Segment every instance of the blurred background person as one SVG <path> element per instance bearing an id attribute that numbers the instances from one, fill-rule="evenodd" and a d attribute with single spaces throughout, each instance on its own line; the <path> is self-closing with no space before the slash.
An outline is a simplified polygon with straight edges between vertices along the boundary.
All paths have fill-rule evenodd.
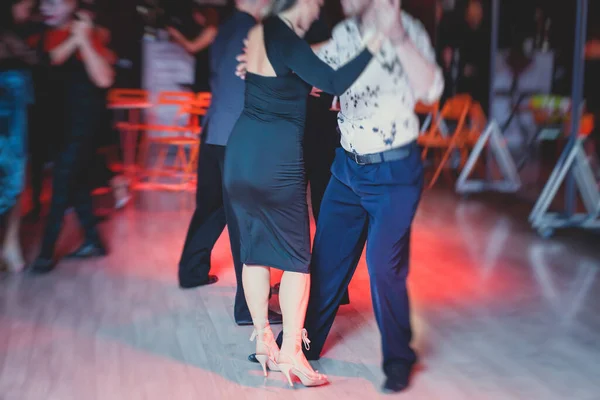
<path id="1" fill-rule="evenodd" d="M 109 161 L 109 149 L 120 149 L 119 131 L 112 128 L 113 116 L 113 111 L 107 108 L 106 101 L 103 101 L 102 110 L 97 127 L 97 145 L 101 150 L 95 152 L 90 177 L 90 183 L 93 189 L 111 189 L 114 197 L 114 208 L 119 209 L 123 208 L 131 198 L 129 191 L 129 180 L 123 175 L 112 170 Z M 104 54 L 109 63 L 114 66 L 118 60 L 111 47 L 112 34 L 108 27 L 109 23 L 104 14 L 94 0 L 82 0 L 78 11 L 85 14 L 93 21 L 95 34 L 100 42 L 104 47 Z M 110 152 L 112 161 L 122 161 L 122 155 L 114 152 Z M 103 88 L 103 99 L 107 99 L 108 93 L 107 88 Z"/>
<path id="2" fill-rule="evenodd" d="M 463 23 L 459 24 L 460 29 L 458 33 L 459 65 L 460 76 L 458 80 L 458 93 L 470 93 L 474 100 L 478 101 L 482 106 L 484 110 L 488 110 L 489 75 L 490 69 L 489 58 L 490 48 L 489 39 L 490 35 L 489 30 L 489 23 L 485 17 L 487 15 L 481 0 L 469 0 L 466 5 L 463 17 Z"/>
<path id="3" fill-rule="evenodd" d="M 54 158 L 55 151 L 53 138 L 57 137 L 63 129 L 54 116 L 61 112 L 62 105 L 56 103 L 52 85 L 53 76 L 49 75 L 49 70 L 45 64 L 34 70 L 34 84 L 36 101 L 31 110 L 30 149 L 30 174 L 33 206 L 29 216 L 31 220 L 38 221 L 41 215 L 43 190 L 47 163 Z M 93 158 L 93 167 L 90 176 L 90 183 L 93 188 L 108 187 L 115 176 L 108 166 L 105 153 L 95 152 Z M 100 19 L 98 9 L 95 0 L 81 0 L 79 6 L 79 12 L 84 14 L 92 20 L 95 26 L 96 35 L 103 45 L 108 46 L 111 39 L 111 32 Z M 118 141 L 118 136 L 107 134 L 113 131 L 111 126 L 112 112 L 104 107 L 98 126 L 98 146 L 105 146 Z M 113 65 L 117 58 L 112 54 L 106 54 Z M 44 25 L 41 30 L 49 29 L 49 25 Z M 47 124 L 52 120 L 54 124 Z M 40 46 L 39 51 L 44 52 Z M 39 46 L 42 41 L 37 41 Z"/>
<path id="4" fill-rule="evenodd" d="M 112 56 L 104 44 L 102 37 L 94 27 L 88 13 L 78 11 L 78 2 L 74 0 L 41 0 L 40 11 L 49 28 L 37 39 L 48 62 L 48 75 L 55 104 L 58 108 L 56 118 L 48 122 L 60 125 L 59 137 L 53 138 L 58 149 L 54 165 L 51 205 L 39 256 L 32 266 L 33 271 L 42 273 L 51 271 L 54 267 L 55 246 L 63 224 L 63 217 L 68 206 L 73 205 L 85 234 L 84 244 L 68 256 L 79 258 L 105 255 L 106 251 L 98 233 L 93 209 L 89 176 L 91 165 L 95 151 L 97 127 L 104 105 L 104 90 L 113 84 L 114 72 L 110 62 Z"/>
<path id="5" fill-rule="evenodd" d="M 219 20 L 218 12 L 214 8 L 208 7 L 203 7 L 195 3 L 192 7 L 192 17 L 200 32 L 194 34 L 193 38 L 191 39 L 175 27 L 168 27 L 168 31 L 172 38 L 184 48 L 189 53 L 195 56 L 195 80 L 193 90 L 196 92 L 209 92 L 210 88 L 209 81 L 210 69 L 209 48 L 217 36 Z"/>
<path id="6" fill-rule="evenodd" d="M 29 111 L 29 172 L 28 177 L 31 188 L 31 203 L 32 207 L 27 218 L 34 222 L 38 221 L 42 213 L 43 184 L 48 163 L 53 159 L 54 150 L 52 138 L 55 136 L 55 132 L 60 129 L 59 126 L 48 124 L 56 110 L 53 96 L 50 90 L 48 72 L 45 63 L 40 62 L 33 69 L 32 75 L 35 101 Z M 35 16 L 31 18 L 36 20 L 35 26 L 28 39 L 38 55 L 44 54 L 40 46 L 41 42 L 34 40 L 46 28 L 38 9 Z"/>
<path id="7" fill-rule="evenodd" d="M 25 266 L 19 236 L 21 195 L 24 189 L 27 154 L 27 110 L 33 99 L 33 93 L 30 69 L 37 61 L 36 53 L 30 49 L 22 35 L 21 28 L 29 19 L 34 5 L 34 0 L 1 0 L 0 5 L 0 215 L 4 232 L 4 237 L 0 254 L 0 260 L 9 271 L 18 272 Z"/>

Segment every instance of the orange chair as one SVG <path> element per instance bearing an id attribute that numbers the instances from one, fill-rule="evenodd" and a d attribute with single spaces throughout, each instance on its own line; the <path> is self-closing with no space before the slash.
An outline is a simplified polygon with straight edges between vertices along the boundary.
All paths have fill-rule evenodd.
<path id="1" fill-rule="evenodd" d="M 109 106 L 117 106 L 136 105 L 140 103 L 150 103 L 149 95 L 148 91 L 139 89 L 112 89 L 108 91 L 107 100 Z"/>
<path id="2" fill-rule="evenodd" d="M 156 107 L 167 106 L 175 106 L 179 109 L 187 104 L 193 102 L 195 98 L 195 94 L 190 92 L 174 91 L 159 92 L 156 101 Z M 185 132 L 180 131 L 182 127 L 179 120 L 179 112 L 172 125 L 165 125 L 158 122 L 154 113 L 149 114 L 149 124 L 145 127 L 145 131 L 159 132 L 173 134 L 173 133 L 180 134 Z M 142 169 L 146 171 L 148 175 L 154 175 L 149 171 L 148 162 L 148 154 L 153 144 L 159 144 L 163 141 L 163 137 L 153 137 L 145 134 L 141 144 L 140 157 L 140 165 Z"/>
<path id="3" fill-rule="evenodd" d="M 114 110 L 123 110 L 127 112 L 127 116 L 125 120 L 117 123 L 116 127 L 120 130 L 121 144 L 123 151 L 123 168 L 131 182 L 135 182 L 137 136 L 139 131 L 144 129 L 139 129 L 141 111 L 152 107 L 149 92 L 145 90 L 137 89 L 112 89 L 108 91 L 107 100 L 107 108 Z"/>
<path id="4" fill-rule="evenodd" d="M 210 92 L 199 92 L 193 103 L 183 106 L 180 110 L 179 114 L 188 114 L 190 117 L 190 125 L 200 125 L 200 117 L 205 116 L 211 104 L 212 96 Z M 191 146 L 190 153 L 190 157 L 188 167 L 188 173 L 193 175 L 194 167 L 197 165 L 199 153 L 199 145 Z M 200 139 L 201 130 L 198 135 Z"/>
<path id="5" fill-rule="evenodd" d="M 457 145 L 461 153 L 461 170 L 466 163 L 469 153 L 479 140 L 481 135 L 487 127 L 487 118 L 479 102 L 473 102 L 469 110 L 468 117 L 468 126 L 462 134 L 457 139 Z"/>
<path id="6" fill-rule="evenodd" d="M 438 118 L 439 110 L 439 102 L 435 102 L 435 103 L 431 105 L 427 105 L 423 103 L 419 102 L 416 105 L 414 110 L 417 115 L 423 115 L 427 117 L 421 129 L 421 134 L 425 133 Z"/>
<path id="7" fill-rule="evenodd" d="M 166 91 L 158 93 L 157 104 L 162 105 L 175 105 L 179 106 L 188 104 L 194 102 L 196 98 L 196 94 L 189 92 Z"/>
<path id="8" fill-rule="evenodd" d="M 208 108 L 210 106 L 212 99 L 212 94 L 209 92 L 199 92 L 196 97 L 195 102 L 196 105 Z"/>
<path id="9" fill-rule="evenodd" d="M 165 163 L 169 148 L 173 147 L 177 148 L 175 167 L 182 172 L 181 181 L 183 186 L 193 178 L 193 165 L 197 161 L 201 130 L 200 125 L 200 117 L 205 115 L 210 104 L 210 94 L 204 93 L 196 94 L 181 92 L 164 92 L 158 95 L 158 106 L 177 105 L 178 109 L 172 126 L 160 126 L 159 131 L 172 133 L 173 135 L 162 137 L 149 138 L 144 146 L 146 155 L 152 145 L 156 145 L 160 148 L 157 160 L 151 173 L 152 181 L 156 182 L 157 178 L 162 175 L 172 175 L 165 170 Z M 181 116 L 188 116 L 186 124 L 181 124 Z M 190 149 L 190 158 L 186 154 L 186 149 L 189 145 Z"/>
<path id="10" fill-rule="evenodd" d="M 453 151 L 464 144 L 464 138 L 466 130 L 465 128 L 469 112 L 473 103 L 472 97 L 467 94 L 461 94 L 447 100 L 442 109 L 439 116 L 434 122 L 430 130 L 419 137 L 418 142 L 423 148 L 422 158 L 425 159 L 429 150 L 438 149 L 443 150 L 443 155 L 435 172 L 427 188 L 432 188 L 441 174 Z M 441 129 L 441 124 L 448 120 L 453 120 L 457 122 L 456 129 L 447 136 L 443 135 Z"/>
<path id="11" fill-rule="evenodd" d="M 581 118 L 578 136 L 581 138 L 585 138 L 589 136 L 593 132 L 595 125 L 595 119 L 593 114 L 589 113 L 584 113 Z M 571 130 L 571 119 L 570 117 L 565 120 L 564 125 L 564 131 L 566 135 L 570 134 Z"/>

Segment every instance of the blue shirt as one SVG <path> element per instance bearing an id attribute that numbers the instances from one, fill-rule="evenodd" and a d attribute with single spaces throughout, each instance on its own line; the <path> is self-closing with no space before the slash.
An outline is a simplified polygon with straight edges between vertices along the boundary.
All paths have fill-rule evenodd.
<path id="1" fill-rule="evenodd" d="M 249 14 L 236 10 L 233 15 L 219 27 L 219 31 L 210 49 L 210 83 L 212 95 L 212 102 L 203 123 L 203 130 L 205 134 L 204 141 L 208 144 L 225 146 L 236 122 L 243 111 L 244 103 L 245 82 L 237 77 L 235 73 L 238 64 L 236 57 L 243 52 L 243 42 L 250 30 L 256 23 L 256 19 Z"/>

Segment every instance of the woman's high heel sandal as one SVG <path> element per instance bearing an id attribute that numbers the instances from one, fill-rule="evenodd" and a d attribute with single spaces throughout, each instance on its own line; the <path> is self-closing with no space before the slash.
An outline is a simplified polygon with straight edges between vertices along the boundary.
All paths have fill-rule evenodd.
<path id="1" fill-rule="evenodd" d="M 288 333 L 284 332 L 284 341 L 286 336 L 292 336 L 288 339 L 299 341 L 299 349 L 295 355 L 284 354 L 280 352 L 277 362 L 280 369 L 286 377 L 290 386 L 293 387 L 293 383 L 292 376 L 297 377 L 305 387 L 311 387 L 324 385 L 329 383 L 327 376 L 314 371 L 306 359 L 302 351 L 302 343 L 308 351 L 310 348 L 310 341 L 306 329 L 302 329 L 301 331 Z"/>
<path id="2" fill-rule="evenodd" d="M 274 338 L 271 328 L 267 325 L 265 328 L 259 329 L 255 329 L 252 334 L 250 341 L 256 340 L 256 358 L 263 368 L 263 371 L 265 378 L 268 374 L 268 370 L 276 371 L 280 371 L 280 370 L 276 361 L 279 355 L 279 349 Z"/>

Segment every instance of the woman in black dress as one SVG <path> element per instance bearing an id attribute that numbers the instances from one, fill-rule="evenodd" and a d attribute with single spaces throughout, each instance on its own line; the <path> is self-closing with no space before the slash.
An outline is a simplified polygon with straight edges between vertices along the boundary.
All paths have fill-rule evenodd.
<path id="1" fill-rule="evenodd" d="M 257 336 L 256 355 L 266 375 L 268 368 L 281 369 L 292 385 L 291 375 L 297 376 L 305 386 L 315 386 L 327 383 L 327 378 L 313 370 L 301 351 L 302 343 L 308 345 L 307 333 L 303 328 L 309 290 L 310 237 L 302 143 L 303 139 L 307 96 L 313 86 L 330 93 L 340 95 L 356 80 L 381 46 L 382 35 L 372 35 L 363 51 L 352 61 L 335 71 L 317 58 L 308 44 L 301 38 L 318 16 L 323 0 L 275 0 L 273 15 L 249 32 L 248 40 L 245 108 L 230 137 L 226 152 L 224 182 L 240 232 L 244 290 L 255 328 L 253 338 Z M 284 336 L 281 351 L 277 348 L 267 318 L 271 268 L 283 270 L 280 293 L 280 303 L 283 316 Z"/>

